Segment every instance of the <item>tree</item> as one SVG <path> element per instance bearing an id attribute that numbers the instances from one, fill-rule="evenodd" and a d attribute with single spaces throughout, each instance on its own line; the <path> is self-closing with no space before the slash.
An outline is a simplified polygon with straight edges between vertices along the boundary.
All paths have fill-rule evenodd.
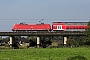
<path id="1" fill-rule="evenodd" d="M 27 40 L 33 40 L 33 41 L 37 39 L 37 36 L 29 36 L 28 35 Z"/>
<path id="2" fill-rule="evenodd" d="M 79 44 L 76 40 L 72 39 L 68 39 L 67 42 L 66 46 L 72 47 L 76 47 L 80 45 Z"/>
<path id="3" fill-rule="evenodd" d="M 21 36 L 14 36 L 15 40 L 21 40 Z"/>
<path id="4" fill-rule="evenodd" d="M 85 42 L 86 45 L 90 45 L 90 20 L 87 25 L 87 27 L 85 31 L 85 34 L 86 36 L 85 39 L 86 37 Z"/>

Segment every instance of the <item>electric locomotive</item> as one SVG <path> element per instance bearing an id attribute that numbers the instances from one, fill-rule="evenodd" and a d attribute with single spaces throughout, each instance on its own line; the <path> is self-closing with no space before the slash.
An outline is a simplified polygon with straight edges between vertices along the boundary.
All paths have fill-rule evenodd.
<path id="1" fill-rule="evenodd" d="M 12 29 L 12 31 L 50 31 L 51 29 L 51 28 L 50 24 L 43 24 L 45 23 L 37 24 L 31 24 L 21 23 L 19 24 L 15 24 Z"/>

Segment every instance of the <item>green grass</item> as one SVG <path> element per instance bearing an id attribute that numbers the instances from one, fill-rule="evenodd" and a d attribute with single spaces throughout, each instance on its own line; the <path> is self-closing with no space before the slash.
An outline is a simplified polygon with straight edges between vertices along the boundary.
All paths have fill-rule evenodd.
<path id="1" fill-rule="evenodd" d="M 90 60 L 90 48 L 86 48 L 84 47 L 82 48 L 50 48 L 52 49 L 48 48 L 43 48 L 45 49 L 41 48 L 36 48 L 22 49 L 8 49 L 2 50 L 1 48 L 0 53 L 0 60 L 66 60 L 70 57 L 73 57 L 78 56 L 87 58 L 87 60 Z"/>

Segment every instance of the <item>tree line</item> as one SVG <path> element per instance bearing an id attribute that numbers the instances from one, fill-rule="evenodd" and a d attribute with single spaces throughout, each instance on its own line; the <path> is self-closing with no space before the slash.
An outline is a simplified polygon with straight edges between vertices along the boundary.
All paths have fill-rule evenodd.
<path id="1" fill-rule="evenodd" d="M 71 46 L 69 47 L 76 46 L 74 47 L 81 46 L 90 46 L 90 20 L 87 25 L 87 27 L 84 32 L 84 34 L 87 36 L 77 36 L 69 37 L 69 39 L 67 41 L 67 46 Z"/>

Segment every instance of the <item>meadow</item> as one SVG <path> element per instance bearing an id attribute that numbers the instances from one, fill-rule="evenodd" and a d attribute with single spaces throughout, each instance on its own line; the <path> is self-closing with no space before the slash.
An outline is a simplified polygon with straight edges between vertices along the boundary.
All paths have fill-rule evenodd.
<path id="1" fill-rule="evenodd" d="M 88 48 L 84 47 L 80 47 L 78 48 L 35 48 L 21 49 L 0 49 L 0 60 L 72 60 L 71 58 L 73 58 L 73 60 L 75 60 L 81 60 L 80 59 L 76 59 L 74 58 L 76 57 L 81 58 L 81 59 L 82 60 L 90 60 L 90 46 L 89 48 L 87 47 Z"/>

